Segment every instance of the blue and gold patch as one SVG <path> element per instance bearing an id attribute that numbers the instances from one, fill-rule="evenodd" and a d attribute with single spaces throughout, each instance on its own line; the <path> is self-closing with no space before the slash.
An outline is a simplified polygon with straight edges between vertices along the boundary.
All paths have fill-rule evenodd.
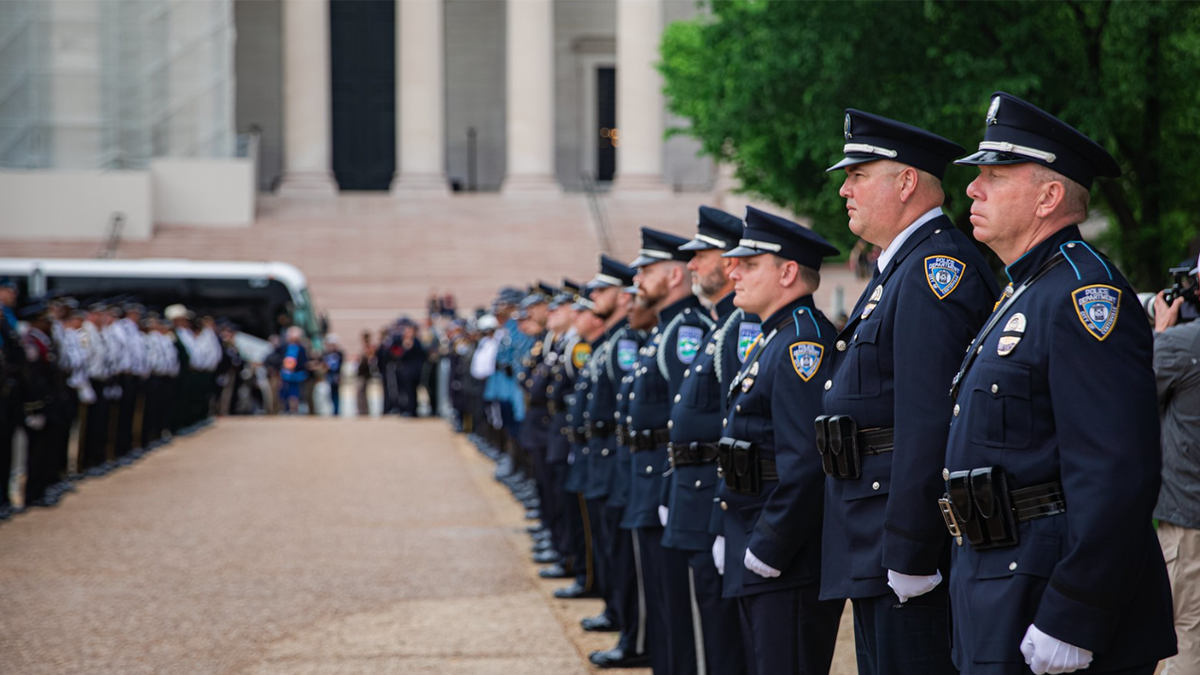
<path id="1" fill-rule="evenodd" d="M 617 365 L 623 371 L 627 372 L 632 369 L 637 360 L 638 348 L 636 341 L 628 339 L 618 340 L 616 353 Z"/>
<path id="2" fill-rule="evenodd" d="M 812 379 L 819 369 L 822 360 L 824 348 L 821 344 L 812 342 L 799 342 L 791 345 L 789 349 L 793 367 L 802 380 L 806 382 Z"/>
<path id="3" fill-rule="evenodd" d="M 677 340 L 677 356 L 680 361 L 685 364 L 689 364 L 693 362 L 699 352 L 700 346 L 703 336 L 703 332 L 700 328 L 692 326 L 681 326 L 678 331 Z"/>
<path id="4" fill-rule="evenodd" d="M 1113 287 L 1099 284 L 1079 288 L 1072 293 L 1073 304 L 1080 320 L 1089 333 L 1098 340 L 1102 341 L 1108 337 L 1116 323 L 1118 316 L 1121 291 Z"/>
<path id="5" fill-rule="evenodd" d="M 571 357 L 573 366 L 577 369 L 583 368 L 587 363 L 590 358 L 592 351 L 590 344 L 580 342 L 574 346 Z"/>
<path id="6" fill-rule="evenodd" d="M 751 347 L 755 341 L 761 334 L 761 324 L 752 322 L 741 322 L 738 331 L 738 336 L 737 355 L 740 363 L 744 363 L 749 354 Z"/>
<path id="7" fill-rule="evenodd" d="M 962 277 L 965 267 L 964 263 L 954 258 L 946 256 L 930 256 L 925 259 L 928 284 L 939 300 L 943 300 L 954 291 Z"/>

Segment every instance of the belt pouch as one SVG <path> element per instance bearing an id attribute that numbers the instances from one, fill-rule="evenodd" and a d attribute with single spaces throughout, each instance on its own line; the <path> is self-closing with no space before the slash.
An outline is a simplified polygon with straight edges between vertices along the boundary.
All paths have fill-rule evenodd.
<path id="1" fill-rule="evenodd" d="M 857 440 L 857 425 L 854 419 L 846 415 L 832 416 L 829 421 L 831 444 L 831 449 L 834 455 L 834 463 L 837 477 L 844 479 L 857 479 L 861 477 L 861 468 L 860 455 Z"/>
<path id="2" fill-rule="evenodd" d="M 955 510 L 961 531 L 973 545 L 977 547 L 986 543 L 979 518 L 975 511 L 974 501 L 971 491 L 970 471 L 959 471 L 950 474 L 947 484 L 948 488 L 948 494 Z"/>
<path id="3" fill-rule="evenodd" d="M 739 440 L 734 443 L 733 452 L 733 464 L 735 473 L 738 478 L 738 491 L 744 494 L 759 494 L 761 486 L 761 468 L 757 448 L 749 441 Z"/>
<path id="4" fill-rule="evenodd" d="M 829 424 L 830 417 L 826 415 L 822 415 L 815 419 L 816 441 L 817 449 L 821 456 L 822 466 L 824 472 L 828 475 L 833 477 L 837 477 L 836 470 L 834 464 L 834 458 L 830 451 Z"/>
<path id="5" fill-rule="evenodd" d="M 980 549 L 1000 548 L 1017 545 L 1018 541 L 1015 513 L 1012 508 L 1006 475 L 1001 467 L 994 466 L 972 470 L 970 474 L 971 490 L 977 512 L 981 521 L 985 543 L 976 547 Z"/>

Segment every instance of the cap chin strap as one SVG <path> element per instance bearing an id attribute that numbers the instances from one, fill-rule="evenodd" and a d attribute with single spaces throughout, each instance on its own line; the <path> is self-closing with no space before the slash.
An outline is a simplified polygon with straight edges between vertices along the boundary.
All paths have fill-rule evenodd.
<path id="1" fill-rule="evenodd" d="M 894 158 L 898 156 L 898 152 L 894 150 L 868 144 L 858 143 L 846 143 L 843 149 L 844 153 L 848 154 L 853 152 L 877 155 L 889 158 Z"/>
<path id="2" fill-rule="evenodd" d="M 1017 145 L 1009 142 L 995 141 L 984 141 L 979 144 L 979 151 L 994 151 L 1025 156 L 1044 161 L 1048 163 L 1053 163 L 1056 159 L 1056 154 L 1025 146 Z"/>

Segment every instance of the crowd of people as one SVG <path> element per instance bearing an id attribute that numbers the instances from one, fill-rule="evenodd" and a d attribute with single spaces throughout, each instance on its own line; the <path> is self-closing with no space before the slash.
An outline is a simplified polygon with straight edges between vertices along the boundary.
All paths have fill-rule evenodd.
<path id="1" fill-rule="evenodd" d="M 1184 448 L 1165 451 L 1177 469 L 1156 512 L 1179 526 L 1156 534 L 1152 517 L 1162 482 L 1159 405 L 1196 396 L 1195 332 L 1162 341 L 1187 376 L 1154 377 L 1154 334 L 1135 292 L 1114 264 L 1081 239 L 1094 177 L 1120 173 L 1111 156 L 1082 133 L 1023 100 L 997 92 L 976 153 L 930 132 L 866 112 L 846 110 L 840 189 L 870 280 L 843 327 L 833 325 L 813 303 L 823 261 L 839 252 L 827 240 L 791 221 L 749 206 L 743 219 L 703 206 L 693 240 L 643 227 L 640 254 L 629 266 L 605 256 L 590 283 L 501 290 L 489 313 L 466 325 L 448 349 L 454 422 L 497 466 L 496 475 L 525 506 L 540 576 L 570 581 L 555 597 L 604 599 L 604 611 L 581 622 L 584 630 L 615 632 L 614 647 L 588 656 L 599 668 L 651 667 L 656 674 L 828 674 L 843 608 L 852 606 L 856 658 L 861 675 L 1072 673 L 1076 671 L 1149 675 L 1181 645 L 1194 654 L 1198 603 L 1188 598 L 1200 569 L 1182 558 L 1197 542 L 1196 465 Z M 973 241 L 943 214 L 942 178 L 952 163 L 979 167 L 969 189 Z M 1003 263 L 1009 283 L 1001 289 L 975 242 L 988 246 Z M 1174 410 L 1171 438 L 1194 433 L 1195 411 Z M 1187 673 L 1196 656 L 1184 653 L 1166 665 Z"/>

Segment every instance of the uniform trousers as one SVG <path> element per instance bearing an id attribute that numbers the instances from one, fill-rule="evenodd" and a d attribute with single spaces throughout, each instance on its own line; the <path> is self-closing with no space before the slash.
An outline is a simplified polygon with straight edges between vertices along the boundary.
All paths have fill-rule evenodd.
<path id="1" fill-rule="evenodd" d="M 23 412 L 23 405 L 13 393 L 0 395 L 0 506 L 10 505 L 9 486 L 13 462 L 13 439 L 18 421 L 21 417 Z"/>
<path id="2" fill-rule="evenodd" d="M 1178 654 L 1165 661 L 1163 675 L 1180 675 L 1200 673 L 1200 530 L 1180 526 L 1161 520 L 1158 529 L 1158 535 L 1166 563 L 1172 591 L 1175 627 L 1178 641 Z"/>
<path id="3" fill-rule="evenodd" d="M 656 640 L 654 631 L 650 631 L 652 660 L 657 675 L 661 666 L 666 668 L 663 672 L 675 675 L 696 674 L 698 665 L 692 612 L 688 552 L 662 547 L 663 527 L 638 528 L 639 543 L 643 557 L 648 606 L 659 608 L 657 621 L 663 634 Z"/>
<path id="4" fill-rule="evenodd" d="M 872 597 L 852 600 L 854 616 L 855 640 L 859 675 L 954 675 L 958 672 L 952 663 L 950 654 L 951 642 L 949 624 L 948 583 L 942 582 L 930 593 L 910 599 L 902 605 L 894 593 Z"/>
<path id="5" fill-rule="evenodd" d="M 115 453 L 117 457 L 121 457 L 128 453 L 133 447 L 133 438 L 134 410 L 142 383 L 141 378 L 130 374 L 123 374 L 117 380 L 121 388 L 121 395 L 118 404 L 117 426 L 115 436 Z"/>
<path id="6" fill-rule="evenodd" d="M 713 561 L 711 550 L 688 552 L 695 628 L 698 632 L 696 638 L 702 649 L 697 651 L 697 658 L 704 657 L 703 666 L 696 671 L 702 675 L 741 675 L 746 673 L 746 659 L 741 640 L 739 608 L 736 601 L 722 598 L 722 579 Z"/>
<path id="7" fill-rule="evenodd" d="M 828 675 L 831 666 L 841 614 L 844 608 L 844 601 L 819 601 L 819 584 L 812 584 L 794 589 L 766 592 L 737 598 L 747 659 L 747 667 L 750 675 Z"/>
<path id="8" fill-rule="evenodd" d="M 640 655 L 646 652 L 645 616 L 645 588 L 635 550 L 635 538 L 633 532 L 619 527 L 624 511 L 624 506 L 615 507 L 605 504 L 604 519 L 606 555 L 610 564 L 610 598 L 609 605 L 621 630 L 616 646 L 629 655 Z"/>
<path id="9" fill-rule="evenodd" d="M 53 444 L 54 436 L 54 429 L 49 421 L 40 431 L 26 427 L 27 445 L 27 467 L 25 500 L 27 504 L 40 499 L 45 496 L 47 488 L 58 480 L 56 461 Z"/>
<path id="10" fill-rule="evenodd" d="M 593 554 L 596 577 L 596 590 L 606 602 L 603 613 L 613 624 L 617 622 L 616 607 L 617 601 L 613 594 L 614 588 L 614 568 L 609 554 L 611 550 L 609 542 L 612 536 L 608 529 L 609 525 L 605 517 L 607 498 L 603 499 L 587 499 L 586 503 L 589 522 L 589 530 L 592 537 Z"/>
<path id="11" fill-rule="evenodd" d="M 566 556 L 570 554 L 571 534 L 567 511 L 569 507 L 568 500 L 572 495 L 566 492 L 564 486 L 568 465 L 564 462 L 549 462 L 547 469 L 549 476 L 549 485 L 547 491 L 548 500 L 544 501 L 539 509 L 542 522 L 551 532 L 551 542 L 553 549 L 561 555 Z"/>

